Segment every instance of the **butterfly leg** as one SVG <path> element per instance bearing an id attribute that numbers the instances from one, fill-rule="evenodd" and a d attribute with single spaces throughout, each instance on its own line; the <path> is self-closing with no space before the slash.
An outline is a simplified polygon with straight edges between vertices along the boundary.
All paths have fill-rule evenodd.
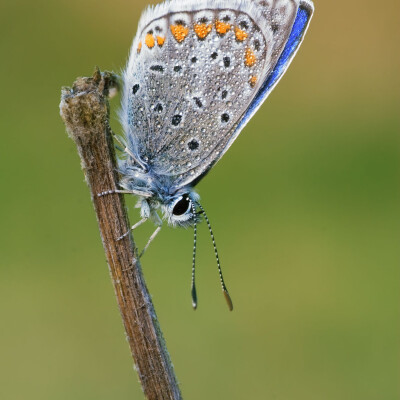
<path id="1" fill-rule="evenodd" d="M 108 121 L 107 120 L 107 124 L 108 128 L 112 135 L 114 139 L 119 145 L 118 147 L 116 144 L 117 149 L 127 154 L 144 170 L 146 170 L 146 168 L 144 165 L 133 153 L 126 145 L 113 131 Z"/>
<path id="2" fill-rule="evenodd" d="M 110 191 L 105 191 L 97 194 L 97 197 L 101 197 L 112 194 L 121 193 L 126 194 L 130 193 L 129 191 L 125 190 L 108 190 Z"/>
<path id="3" fill-rule="evenodd" d="M 130 230 L 121 236 L 117 238 L 117 241 L 119 241 L 123 239 L 124 238 L 129 235 L 129 233 L 141 225 L 148 220 L 148 218 L 144 218 L 132 226 Z"/>
<path id="4" fill-rule="evenodd" d="M 145 252 L 148 248 L 151 243 L 155 238 L 160 231 L 161 230 L 161 226 L 158 226 L 154 232 L 149 239 L 146 245 L 140 254 L 140 259 L 144 254 Z"/>
<path id="5" fill-rule="evenodd" d="M 152 196 L 148 193 L 143 192 L 139 191 L 125 190 L 109 190 L 97 194 L 97 197 L 101 197 L 112 194 L 131 194 L 143 197 L 148 197 Z"/>

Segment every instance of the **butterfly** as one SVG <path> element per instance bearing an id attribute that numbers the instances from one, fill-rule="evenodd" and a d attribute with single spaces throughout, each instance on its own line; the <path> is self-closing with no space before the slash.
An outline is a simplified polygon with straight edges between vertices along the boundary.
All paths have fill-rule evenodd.
<path id="1" fill-rule="evenodd" d="M 120 182 L 121 190 L 100 193 L 128 193 L 138 196 L 141 219 L 132 229 L 151 219 L 157 226 L 142 254 L 161 229 L 160 211 L 170 226 L 194 226 L 194 241 L 192 275 L 192 306 L 196 308 L 195 266 L 197 231 L 197 224 L 203 216 L 208 226 L 214 247 L 222 289 L 230 310 L 234 308 L 223 278 L 218 253 L 210 223 L 194 187 L 223 156 L 284 74 L 301 44 L 313 14 L 314 6 L 310 0 L 170 0 L 146 10 L 140 20 L 137 34 L 133 41 L 129 59 L 123 75 L 123 92 L 120 116 L 125 137 L 116 138 L 122 147 L 123 153 L 119 160 Z M 128 232 L 118 239 L 128 236 Z"/>

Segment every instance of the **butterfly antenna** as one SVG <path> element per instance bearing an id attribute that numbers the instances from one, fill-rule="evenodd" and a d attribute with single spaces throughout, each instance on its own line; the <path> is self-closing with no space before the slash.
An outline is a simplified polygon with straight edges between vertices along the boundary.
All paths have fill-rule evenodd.
<path id="1" fill-rule="evenodd" d="M 211 225 L 204 209 L 199 203 L 197 203 L 206 221 L 212 240 L 216 258 L 220 280 L 221 285 L 224 296 L 227 303 L 230 311 L 234 310 L 233 309 L 233 304 L 227 289 L 224 281 L 221 267 L 218 253 L 217 249 L 214 235 L 212 230 Z"/>
<path id="2" fill-rule="evenodd" d="M 191 287 L 192 305 L 195 310 L 197 307 L 197 295 L 195 283 L 195 261 L 196 257 L 197 237 L 197 218 L 195 206 L 192 203 L 192 211 L 194 216 L 195 214 L 194 227 L 194 242 L 193 249 L 192 270 L 192 276 Z"/>

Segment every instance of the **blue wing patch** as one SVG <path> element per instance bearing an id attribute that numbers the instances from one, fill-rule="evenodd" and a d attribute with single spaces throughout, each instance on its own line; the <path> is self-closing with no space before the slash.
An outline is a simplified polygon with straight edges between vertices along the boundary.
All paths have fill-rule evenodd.
<path id="1" fill-rule="evenodd" d="M 292 30 L 287 43 L 282 53 L 274 70 L 258 93 L 257 97 L 264 97 L 265 93 L 270 91 L 277 81 L 282 75 L 286 68 L 288 62 L 290 62 L 294 53 L 297 49 L 303 36 L 304 31 L 307 26 L 310 16 L 309 11 L 303 8 L 299 8 Z"/>
<path id="2" fill-rule="evenodd" d="M 251 118 L 256 112 L 286 71 L 300 46 L 308 27 L 313 14 L 314 8 L 312 2 L 309 0 L 301 0 L 291 32 L 283 51 L 274 69 L 268 76 L 235 129 L 231 139 L 225 148 L 221 153 L 219 158 L 215 159 L 209 166 L 206 171 L 194 180 L 191 184 L 191 186 L 195 186 L 210 170 L 212 167 L 222 156 L 228 149 Z"/>
<path id="3" fill-rule="evenodd" d="M 272 73 L 269 75 L 248 109 L 245 114 L 237 129 L 239 130 L 244 127 L 244 126 L 254 114 L 264 101 L 283 75 L 293 58 L 301 42 L 308 27 L 308 25 L 312 16 L 313 9 L 308 2 L 302 2 L 299 7 L 293 27 L 286 45 Z"/>

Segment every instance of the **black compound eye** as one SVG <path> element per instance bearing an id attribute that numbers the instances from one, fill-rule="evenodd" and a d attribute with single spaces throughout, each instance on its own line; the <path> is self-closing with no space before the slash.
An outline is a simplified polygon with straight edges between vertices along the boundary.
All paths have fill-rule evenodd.
<path id="1" fill-rule="evenodd" d="M 189 198 L 190 197 L 184 196 L 183 198 L 176 203 L 174 207 L 172 212 L 174 216 L 181 216 L 185 214 L 190 208 L 191 206 L 191 202 Z"/>

